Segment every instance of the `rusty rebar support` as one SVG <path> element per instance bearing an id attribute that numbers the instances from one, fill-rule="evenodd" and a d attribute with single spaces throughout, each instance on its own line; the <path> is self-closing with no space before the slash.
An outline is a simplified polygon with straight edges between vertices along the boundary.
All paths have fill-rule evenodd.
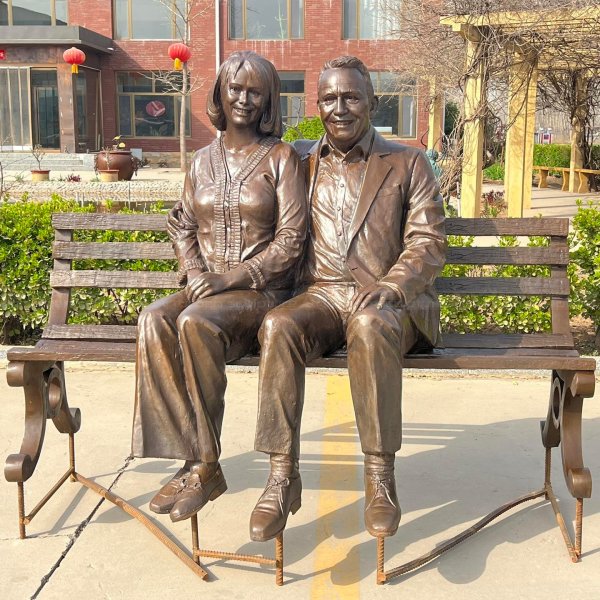
<path id="1" fill-rule="evenodd" d="M 386 581 L 386 575 L 384 569 L 384 564 L 385 542 L 384 537 L 377 537 L 377 566 L 376 581 L 377 585 L 383 585 Z"/>
<path id="2" fill-rule="evenodd" d="M 75 464 L 75 444 L 74 433 L 69 433 L 69 461 L 71 472 L 70 481 L 75 482 L 76 480 L 75 475 L 75 471 L 76 467 Z"/>
<path id="3" fill-rule="evenodd" d="M 196 564 L 200 565 L 200 558 L 198 553 L 199 549 L 199 535 L 198 524 L 197 513 L 190 518 L 192 541 L 192 555 L 194 560 Z"/>
<path id="4" fill-rule="evenodd" d="M 546 495 L 546 493 L 551 493 L 551 488 L 545 487 L 541 490 L 530 493 L 520 497 L 515 500 L 505 504 L 490 513 L 472 526 L 450 539 L 442 543 L 433 550 L 412 561 L 406 563 L 400 566 L 383 573 L 383 582 L 386 582 L 393 578 L 403 575 L 420 567 L 428 563 L 472 536 L 501 515 L 520 504 Z"/>
<path id="5" fill-rule="evenodd" d="M 70 476 L 72 476 L 72 472 L 69 468 L 45 495 L 36 505 L 27 516 L 24 517 L 24 524 L 30 524 L 33 519 L 36 515 L 43 507 L 52 497 Z"/>
<path id="6" fill-rule="evenodd" d="M 19 533 L 20 539 L 26 539 L 25 517 L 24 498 L 24 482 L 17 482 L 18 500 L 18 513 Z"/>
<path id="7" fill-rule="evenodd" d="M 247 562 L 272 566 L 276 566 L 276 559 L 268 558 L 258 555 L 250 555 L 206 549 L 199 549 L 196 554 L 201 557 L 210 558 L 218 558 L 228 560 Z"/>
<path id="8" fill-rule="evenodd" d="M 556 497 L 551 486 L 547 486 L 546 490 L 548 499 L 549 499 L 555 514 L 556 520 L 562 535 L 572 562 L 578 562 L 579 557 L 572 541 Z"/>
<path id="9" fill-rule="evenodd" d="M 283 562 L 284 558 L 283 551 L 283 532 L 276 537 L 275 542 L 275 555 L 276 577 L 276 586 L 283 586 Z"/>
<path id="10" fill-rule="evenodd" d="M 81 484 L 97 493 L 104 498 L 117 506 L 140 522 L 187 566 L 196 574 L 203 579 L 208 578 L 208 573 L 203 569 L 185 552 L 170 539 L 141 511 L 134 507 L 118 496 L 96 483 L 84 477 L 76 472 L 74 475 Z"/>
<path id="11" fill-rule="evenodd" d="M 546 487 L 551 485 L 551 448 L 545 448 L 545 467 L 544 482 L 544 486 Z M 548 499 L 548 496 L 545 497 Z"/>
<path id="12" fill-rule="evenodd" d="M 575 551 L 579 559 L 582 553 L 582 536 L 583 514 L 583 498 L 576 498 L 576 515 L 575 538 Z"/>

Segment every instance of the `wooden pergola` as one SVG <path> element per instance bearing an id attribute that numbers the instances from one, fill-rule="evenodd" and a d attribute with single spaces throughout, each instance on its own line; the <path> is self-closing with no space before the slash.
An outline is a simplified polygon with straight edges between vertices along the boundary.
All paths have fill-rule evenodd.
<path id="1" fill-rule="evenodd" d="M 509 217 L 521 217 L 525 208 L 531 208 L 531 188 L 533 161 L 533 148 L 538 74 L 543 71 L 556 70 L 576 71 L 578 75 L 577 92 L 583 94 L 587 78 L 595 76 L 595 71 L 580 66 L 590 63 L 590 56 L 594 51 L 599 57 L 600 33 L 596 25 L 600 22 L 600 5 L 578 10 L 557 10 L 491 13 L 483 16 L 463 15 L 441 18 L 441 24 L 449 26 L 466 40 L 466 81 L 464 89 L 464 110 L 465 116 L 461 186 L 461 216 L 474 217 L 480 214 L 483 158 L 484 120 L 481 108 L 484 104 L 486 75 L 483 61 L 479 60 L 480 45 L 490 37 L 490 31 L 497 34 L 497 40 L 506 40 L 505 50 L 515 52 L 508 79 L 509 83 L 508 121 L 510 126 L 507 132 L 505 158 L 505 186 Z M 571 138 L 570 191 L 576 191 L 578 182 L 574 169 L 584 167 L 580 143 L 583 132 L 584 114 L 573 120 Z M 432 109 L 430 132 L 434 114 Z"/>

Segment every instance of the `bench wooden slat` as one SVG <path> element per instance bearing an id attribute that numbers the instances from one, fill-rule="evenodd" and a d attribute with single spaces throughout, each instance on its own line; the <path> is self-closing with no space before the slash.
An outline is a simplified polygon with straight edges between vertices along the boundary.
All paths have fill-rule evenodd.
<path id="1" fill-rule="evenodd" d="M 520 348 L 573 349 L 573 341 L 571 335 L 539 334 L 455 334 L 443 334 L 443 342 L 446 347 L 457 348 L 480 348 L 495 349 Z M 137 327 L 132 325 L 53 325 L 45 328 L 42 335 L 43 339 L 88 340 L 111 340 L 132 342 L 136 340 Z"/>
<path id="2" fill-rule="evenodd" d="M 430 354 L 421 354 L 407 355 L 404 364 L 408 368 L 453 369 L 513 369 L 524 370 L 547 369 L 561 369 L 595 371 L 595 359 L 579 357 L 576 350 L 556 350 L 522 349 L 492 350 L 446 349 L 436 350 Z M 98 342 L 55 340 L 41 340 L 34 348 L 18 347 L 9 349 L 7 355 L 8 361 L 31 360 L 37 361 L 56 360 L 135 362 L 135 342 Z M 332 356 L 312 361 L 308 366 L 313 367 L 346 367 L 346 358 L 341 352 Z M 258 356 L 247 356 L 231 364 L 254 366 L 258 364 Z"/>
<path id="3" fill-rule="evenodd" d="M 573 349 L 573 340 L 571 335 L 541 334 L 473 334 L 443 333 L 443 343 L 445 347 L 460 348 L 481 348 L 492 349 L 521 348 L 534 349 L 532 348 L 553 349 Z"/>
<path id="4" fill-rule="evenodd" d="M 480 236 L 512 235 L 517 236 L 568 236 L 568 220 L 552 218 L 525 218 L 487 219 L 465 218 L 446 218 L 446 232 L 451 235 Z"/>
<path id="5" fill-rule="evenodd" d="M 466 295 L 492 295 L 527 296 L 569 296 L 569 281 L 565 278 L 541 278 L 534 277 L 512 278 L 478 277 L 453 277 L 451 278 L 437 278 L 435 285 L 437 292 L 441 294 Z"/>
<path id="6" fill-rule="evenodd" d="M 521 247 L 512 247 L 508 248 L 500 247 L 449 247 L 447 254 L 447 264 L 499 265 L 567 265 L 569 261 L 569 249 L 544 247 L 539 248 Z"/>
<path id="7" fill-rule="evenodd" d="M 136 340 L 137 326 L 133 325 L 52 325 L 45 328 L 42 335 L 43 339 L 91 340 L 106 340 L 127 341 L 131 342 Z"/>
<path id="8" fill-rule="evenodd" d="M 115 259 L 119 260 L 134 259 L 145 259 L 174 260 L 175 256 L 171 243 L 166 242 L 53 242 L 53 257 L 64 259 Z"/>
<path id="9" fill-rule="evenodd" d="M 132 230 L 141 231 L 166 231 L 166 214 L 116 214 L 94 213 L 54 213 L 52 216 L 52 224 L 55 229 L 74 230 L 103 230 L 128 231 Z"/>
<path id="10" fill-rule="evenodd" d="M 457 277 L 453 278 L 437 278 L 436 283 L 437 293 L 461 295 L 476 295 L 569 296 L 569 283 L 567 278 L 538 278 L 534 277 L 518 278 L 470 277 Z M 173 272 L 121 271 L 82 270 L 78 271 L 52 272 L 49 281 L 53 287 L 130 288 L 168 289 L 178 289 L 178 274 Z"/>
<path id="11" fill-rule="evenodd" d="M 179 289 L 177 272 L 124 271 L 80 270 L 79 271 L 57 272 L 52 272 L 50 276 L 50 283 L 52 287 L 63 287 L 67 288 L 78 287 L 104 288 L 173 289 Z"/>

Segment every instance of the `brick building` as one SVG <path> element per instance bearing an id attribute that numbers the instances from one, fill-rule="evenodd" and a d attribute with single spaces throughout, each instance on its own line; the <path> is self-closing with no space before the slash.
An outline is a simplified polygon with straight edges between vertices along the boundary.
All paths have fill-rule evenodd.
<path id="1" fill-rule="evenodd" d="M 166 49 L 177 38 L 182 25 L 163 4 L 167 2 L 182 3 L 186 0 L 0 0 L 0 90 L 7 90 L 0 94 L 0 142 L 4 150 L 28 150 L 34 143 L 55 151 L 88 152 L 100 149 L 116 135 L 121 135 L 129 145 L 150 152 L 178 152 L 179 97 L 165 92 L 164 84 L 152 73 L 173 68 Z M 215 136 L 205 112 L 207 91 L 220 61 L 236 49 L 252 49 L 273 61 L 282 78 L 282 109 L 288 124 L 316 113 L 316 90 L 319 71 L 324 61 L 342 54 L 356 54 L 370 67 L 376 91 L 382 100 L 374 123 L 380 130 L 412 145 L 424 146 L 429 121 L 424 87 L 413 79 L 389 72 L 390 63 L 403 52 L 403 40 L 389 39 L 398 26 L 383 14 L 378 0 L 192 0 L 202 14 L 191 22 L 189 42 L 193 55 L 188 64 L 192 74 L 203 80 L 189 100 L 187 124 L 188 149 L 204 146 Z M 61 58 L 64 50 L 75 45 L 87 54 L 77 76 Z"/>

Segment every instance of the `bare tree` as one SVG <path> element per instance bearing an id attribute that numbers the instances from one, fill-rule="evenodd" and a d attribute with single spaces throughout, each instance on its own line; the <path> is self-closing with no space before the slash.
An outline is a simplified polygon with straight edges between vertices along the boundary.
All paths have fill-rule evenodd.
<path id="1" fill-rule="evenodd" d="M 451 93 L 457 95 L 462 93 L 469 78 L 474 72 L 482 72 L 487 93 L 477 111 L 469 119 L 483 119 L 486 124 L 486 142 L 484 152 L 493 157 L 499 145 L 498 134 L 506 131 L 512 126 L 507 109 L 508 101 L 519 94 L 520 86 L 529 86 L 529 81 L 539 73 L 538 85 L 540 101 L 563 107 L 573 120 L 583 120 L 584 133 L 576 141 L 588 162 L 591 158 L 589 146 L 595 109 L 598 105 L 597 60 L 600 38 L 597 0 L 403 0 L 399 9 L 397 0 L 379 0 L 389 14 L 396 12 L 390 23 L 397 22 L 393 37 L 404 40 L 402 50 L 389 57 L 389 69 L 412 74 L 430 85 L 430 102 L 434 101 L 437 94 Z M 462 110 L 449 143 L 445 144 L 446 160 L 441 186 L 447 196 L 460 179 L 462 155 L 462 133 L 466 120 Z M 460 20 L 463 37 L 441 22 L 441 18 L 453 16 Z M 467 60 L 468 35 L 477 36 L 477 52 Z M 583 74 L 586 82 L 585 86 L 574 84 Z M 515 86 L 514 73 L 518 73 L 519 81 Z"/>
<path id="2" fill-rule="evenodd" d="M 204 85 L 206 78 L 197 72 L 191 72 L 188 66 L 185 62 L 181 71 L 169 70 L 160 70 L 153 73 L 154 79 L 162 83 L 163 93 L 176 93 L 179 97 L 180 107 L 179 122 L 180 167 L 182 171 L 187 171 L 186 114 L 189 97 Z M 170 13 L 175 22 L 177 39 L 183 43 L 189 44 L 192 32 L 214 3 L 209 0 L 154 0 L 164 6 Z M 197 41 L 194 45 L 196 53 L 200 47 Z"/>

